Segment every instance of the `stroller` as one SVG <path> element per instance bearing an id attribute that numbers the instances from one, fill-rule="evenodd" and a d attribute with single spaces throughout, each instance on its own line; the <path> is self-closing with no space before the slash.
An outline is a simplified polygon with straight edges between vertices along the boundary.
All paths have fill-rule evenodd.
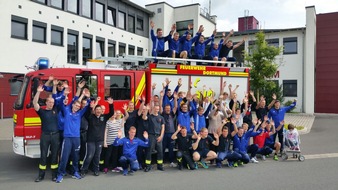
<path id="1" fill-rule="evenodd" d="M 299 161 L 303 161 L 305 160 L 305 156 L 301 154 L 301 151 L 299 146 L 300 144 L 300 137 L 298 133 L 297 129 L 293 129 L 292 135 L 288 130 L 284 129 L 284 147 L 285 147 L 283 151 L 282 152 L 282 160 L 284 161 L 288 159 L 289 158 L 289 154 L 291 155 L 292 153 L 292 158 L 298 158 Z M 296 133 L 296 137 L 295 135 Z M 292 139 L 293 138 L 295 139 Z"/>

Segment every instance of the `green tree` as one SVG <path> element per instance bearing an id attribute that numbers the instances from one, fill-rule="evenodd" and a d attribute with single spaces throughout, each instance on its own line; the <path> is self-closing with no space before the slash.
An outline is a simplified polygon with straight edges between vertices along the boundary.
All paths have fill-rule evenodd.
<path id="1" fill-rule="evenodd" d="M 260 92 L 270 91 L 276 87 L 276 83 L 270 80 L 276 72 L 279 65 L 275 63 L 276 56 L 279 55 L 282 49 L 281 47 L 279 48 L 272 46 L 267 43 L 265 39 L 265 35 L 263 31 L 261 31 L 255 34 L 256 39 L 254 45 L 249 47 L 249 52 L 244 52 L 244 57 L 247 62 L 245 65 L 251 68 L 250 71 L 251 80 L 250 81 L 250 85 L 255 92 L 256 92 L 257 100 L 259 100 Z"/>

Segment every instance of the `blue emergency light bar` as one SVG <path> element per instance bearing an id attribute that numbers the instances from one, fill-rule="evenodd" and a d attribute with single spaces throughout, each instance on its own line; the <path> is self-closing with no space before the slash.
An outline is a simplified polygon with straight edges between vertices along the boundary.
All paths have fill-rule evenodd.
<path id="1" fill-rule="evenodd" d="M 40 57 L 37 61 L 36 63 L 38 68 L 38 70 L 48 69 L 49 67 L 49 60 L 48 58 Z"/>

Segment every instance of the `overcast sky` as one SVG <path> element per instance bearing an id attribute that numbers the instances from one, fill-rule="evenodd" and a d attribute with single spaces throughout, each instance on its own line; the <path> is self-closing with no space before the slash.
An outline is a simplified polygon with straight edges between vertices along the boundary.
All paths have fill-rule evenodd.
<path id="1" fill-rule="evenodd" d="M 277 29 L 288 28 L 305 27 L 305 7 L 315 5 L 316 14 L 334 12 L 338 12 L 338 0 L 211 0 L 211 14 L 217 16 L 217 31 L 229 31 L 231 28 L 237 31 L 238 27 L 237 23 L 238 17 L 243 17 L 245 10 L 249 10 L 249 16 L 254 16 L 260 23 L 260 28 L 265 29 Z M 174 7 L 194 3 L 198 3 L 202 6 L 200 7 L 209 9 L 209 0 L 167 0 L 166 2 Z M 164 2 L 164 0 L 130 0 L 144 8 L 146 4 L 150 4 L 160 2 Z"/>

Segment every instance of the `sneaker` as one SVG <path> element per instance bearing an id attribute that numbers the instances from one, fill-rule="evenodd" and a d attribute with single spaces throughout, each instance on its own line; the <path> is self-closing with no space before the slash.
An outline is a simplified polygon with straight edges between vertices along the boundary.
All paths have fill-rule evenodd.
<path id="1" fill-rule="evenodd" d="M 273 158 L 276 162 L 277 161 L 279 160 L 277 155 L 275 154 Z"/>
<path id="2" fill-rule="evenodd" d="M 255 157 L 252 157 L 251 159 L 251 163 L 259 163 L 259 161 L 257 161 Z"/>
<path id="3" fill-rule="evenodd" d="M 204 168 L 207 169 L 208 167 L 209 166 L 205 163 L 206 162 L 202 160 L 198 163 Z"/>
<path id="4" fill-rule="evenodd" d="M 61 183 L 63 179 L 63 175 L 58 174 L 60 175 L 57 176 L 56 183 Z"/>
<path id="5" fill-rule="evenodd" d="M 77 172 L 75 172 L 72 176 L 73 179 L 81 179 L 81 175 Z"/>
<path id="6" fill-rule="evenodd" d="M 117 173 L 121 171 L 116 167 L 117 168 L 112 169 L 112 172 Z M 123 169 L 123 171 L 124 171 L 124 170 Z"/>
<path id="7" fill-rule="evenodd" d="M 124 169 L 123 172 L 123 174 L 124 176 L 128 175 L 128 169 Z"/>
<path id="8" fill-rule="evenodd" d="M 157 166 L 157 170 L 164 171 L 163 165 L 162 164 L 158 164 Z"/>
<path id="9" fill-rule="evenodd" d="M 177 164 L 176 164 L 172 162 L 170 163 L 170 167 L 177 167 Z"/>
<path id="10" fill-rule="evenodd" d="M 219 162 L 217 162 L 216 165 L 217 168 L 222 168 L 222 164 Z"/>
<path id="11" fill-rule="evenodd" d="M 195 161 L 195 169 L 197 170 L 198 169 L 198 165 Z"/>
<path id="12" fill-rule="evenodd" d="M 144 170 L 145 172 L 149 172 L 152 168 L 152 166 L 151 165 L 147 165 Z"/>
<path id="13" fill-rule="evenodd" d="M 238 162 L 236 162 L 232 165 L 235 167 L 238 167 Z"/>
<path id="14" fill-rule="evenodd" d="M 239 162 L 239 165 L 244 165 L 244 162 L 240 161 L 242 162 Z"/>
<path id="15" fill-rule="evenodd" d="M 266 160 L 266 156 L 264 155 L 262 155 L 262 160 L 265 161 Z"/>
<path id="16" fill-rule="evenodd" d="M 123 169 L 122 167 L 117 167 L 117 168 L 120 172 L 124 170 Z"/>
<path id="17" fill-rule="evenodd" d="M 232 161 L 228 161 L 227 164 L 228 167 L 231 168 L 235 165 L 234 164 Z"/>
<path id="18" fill-rule="evenodd" d="M 106 175 L 108 172 L 108 168 L 104 168 L 103 171 Z"/>
<path id="19" fill-rule="evenodd" d="M 35 180 L 35 182 L 39 182 L 43 180 L 45 178 L 42 176 L 38 176 Z"/>
<path id="20" fill-rule="evenodd" d="M 95 171 L 97 172 L 94 172 L 94 176 L 99 176 L 99 172 Z"/>

